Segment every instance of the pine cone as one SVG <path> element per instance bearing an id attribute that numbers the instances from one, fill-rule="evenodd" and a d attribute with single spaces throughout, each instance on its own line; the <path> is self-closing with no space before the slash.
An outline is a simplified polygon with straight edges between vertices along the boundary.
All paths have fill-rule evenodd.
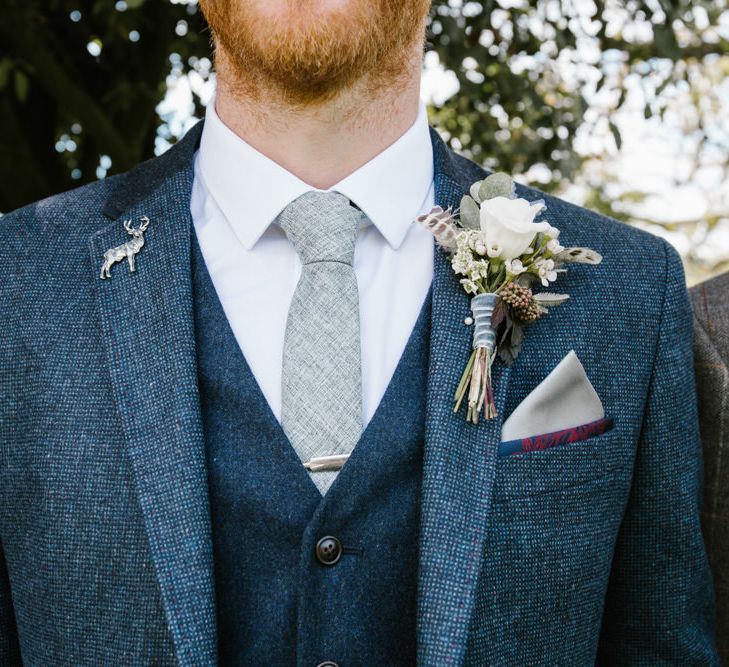
<path id="1" fill-rule="evenodd" d="M 532 292 L 530 288 L 512 282 L 500 290 L 499 295 L 502 300 L 511 308 L 513 317 L 518 320 L 527 323 L 535 322 L 541 314 L 540 306 L 532 299 Z"/>

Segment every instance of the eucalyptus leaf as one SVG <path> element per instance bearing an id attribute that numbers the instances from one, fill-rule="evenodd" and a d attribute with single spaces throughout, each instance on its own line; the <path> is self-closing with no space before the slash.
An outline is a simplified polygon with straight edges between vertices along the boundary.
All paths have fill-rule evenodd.
<path id="1" fill-rule="evenodd" d="M 469 195 L 464 195 L 460 204 L 460 212 L 459 216 L 461 224 L 464 228 L 477 230 L 480 229 L 480 212 L 478 204 Z"/>
<path id="2" fill-rule="evenodd" d="M 560 305 L 568 300 L 570 296 L 566 294 L 562 294 L 547 292 L 540 292 L 542 293 L 533 294 L 533 299 L 542 306 L 548 306 L 552 307 Z"/>
<path id="3" fill-rule="evenodd" d="M 511 197 L 513 190 L 513 182 L 510 176 L 503 172 L 497 172 L 490 175 L 482 181 L 479 188 L 478 197 L 483 201 L 497 197 Z"/>
<path id="4" fill-rule="evenodd" d="M 477 181 L 471 185 L 470 190 L 470 196 L 476 201 L 479 205 L 482 201 L 479 196 L 479 191 L 482 181 Z"/>

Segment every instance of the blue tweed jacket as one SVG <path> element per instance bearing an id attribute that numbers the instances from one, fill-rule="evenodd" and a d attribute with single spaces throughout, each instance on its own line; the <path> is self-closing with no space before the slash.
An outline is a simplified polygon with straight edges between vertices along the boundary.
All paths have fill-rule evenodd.
<path id="1" fill-rule="evenodd" d="M 522 354 L 512 367 L 494 367 L 498 418 L 472 426 L 451 412 L 453 391 L 469 352 L 468 301 L 440 251 L 435 257 L 420 530 L 417 614 L 418 664 L 427 667 L 450 665 L 717 665 L 713 633 L 712 587 L 699 523 L 702 472 L 691 356 L 691 314 L 679 257 L 664 241 L 527 187 L 520 187 L 517 194 L 531 200 L 545 197 L 550 221 L 561 230 L 563 244 L 592 246 L 606 257 L 600 267 L 574 266 L 559 282 L 574 298 L 529 329 Z M 0 665 L 214 665 L 217 657 L 209 508 L 196 372 L 189 263 L 191 220 L 189 204 L 199 124 L 173 149 L 125 174 L 41 201 L 1 218 L 0 228 Z M 572 445 L 498 459 L 501 422 L 572 348 L 576 351 L 616 427 L 607 433 Z M 483 170 L 448 151 L 434 132 L 436 202 L 452 207 Z M 146 215 L 152 219 L 134 274 L 119 266 L 110 281 L 98 279 L 104 251 L 128 240 L 121 221 Z"/>

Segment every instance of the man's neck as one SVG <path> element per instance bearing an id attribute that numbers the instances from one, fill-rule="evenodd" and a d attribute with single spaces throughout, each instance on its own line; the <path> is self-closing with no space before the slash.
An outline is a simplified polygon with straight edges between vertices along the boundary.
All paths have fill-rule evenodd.
<path id="1" fill-rule="evenodd" d="M 218 86 L 215 109 L 222 122 L 247 143 L 314 188 L 326 190 L 345 178 L 395 142 L 416 120 L 419 104 L 420 58 L 419 54 L 406 78 L 398 85 L 380 89 L 363 81 L 334 98 L 315 106 L 291 106 L 276 96 L 274 92 L 257 90 L 255 95 L 242 94 L 240 86 L 227 86 L 224 63 L 218 64 Z"/>

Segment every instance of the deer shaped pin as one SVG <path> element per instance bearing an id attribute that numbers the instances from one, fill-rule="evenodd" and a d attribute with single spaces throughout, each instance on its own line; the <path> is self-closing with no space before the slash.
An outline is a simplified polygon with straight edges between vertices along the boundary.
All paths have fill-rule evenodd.
<path id="1" fill-rule="evenodd" d="M 127 219 L 124 223 L 124 227 L 128 233 L 132 236 L 131 240 L 123 244 L 108 250 L 104 253 L 104 262 L 101 271 L 100 279 L 111 278 L 110 270 L 112 265 L 127 258 L 131 272 L 135 272 L 135 257 L 144 245 L 144 233 L 149 225 L 150 221 L 148 217 L 144 216 L 140 218 L 140 226 L 136 228 L 132 226 L 132 221 Z"/>

